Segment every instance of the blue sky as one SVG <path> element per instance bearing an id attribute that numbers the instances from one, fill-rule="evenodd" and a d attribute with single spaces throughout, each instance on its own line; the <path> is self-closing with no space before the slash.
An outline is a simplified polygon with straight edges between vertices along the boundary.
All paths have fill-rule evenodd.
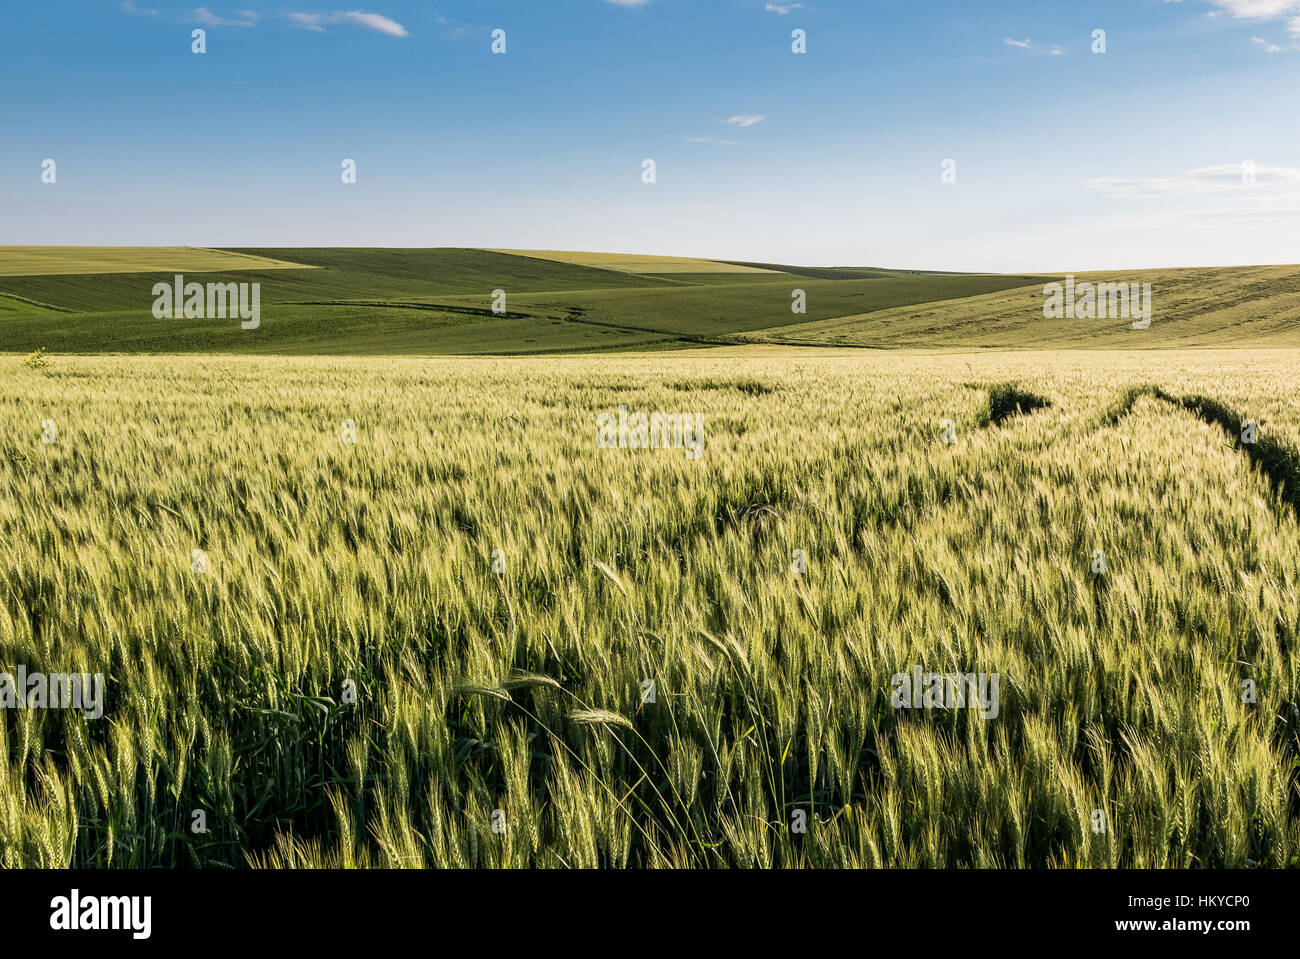
<path id="1" fill-rule="evenodd" d="M 383 0 L 361 7 L 237 0 L 230 6 L 147 0 L 7 4 L 0 53 L 0 243 L 234 246 L 473 246 L 624 251 L 812 264 L 1013 271 L 1300 262 L 1300 0 L 904 0 L 445 0 Z M 343 159 L 357 161 L 357 184 L 340 182 Z M 205 29 L 207 53 L 191 53 L 191 30 Z M 492 54 L 492 30 L 506 30 L 507 53 Z M 642 183 L 642 160 L 656 160 L 657 183 Z M 807 33 L 807 54 L 791 52 L 794 29 Z M 40 182 L 45 158 L 57 162 L 55 184 Z M 1106 54 L 1091 52 L 1096 29 L 1106 30 Z M 956 182 L 941 181 L 946 159 L 956 163 Z"/>

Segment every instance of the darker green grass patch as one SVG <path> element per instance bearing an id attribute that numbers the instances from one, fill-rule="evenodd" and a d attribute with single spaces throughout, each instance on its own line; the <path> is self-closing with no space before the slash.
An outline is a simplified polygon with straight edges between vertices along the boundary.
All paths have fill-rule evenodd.
<path id="1" fill-rule="evenodd" d="M 679 391 L 723 390 L 736 390 L 751 396 L 762 396 L 777 392 L 779 388 L 756 379 L 743 379 L 719 381 L 706 379 L 682 381 L 666 384 L 672 389 Z"/>
<path id="2" fill-rule="evenodd" d="M 999 426 L 1011 416 L 1028 414 L 1042 408 L 1051 407 L 1050 401 L 1040 396 L 1020 389 L 1015 383 L 1007 382 L 989 386 L 987 407 L 979 414 L 978 423 L 980 427 Z"/>
<path id="3" fill-rule="evenodd" d="M 1116 425 L 1131 412 L 1137 401 L 1144 396 L 1150 396 L 1180 406 L 1180 401 L 1156 385 L 1148 384 L 1135 384 L 1125 388 L 1117 398 L 1102 414 L 1098 425 L 1103 427 Z"/>

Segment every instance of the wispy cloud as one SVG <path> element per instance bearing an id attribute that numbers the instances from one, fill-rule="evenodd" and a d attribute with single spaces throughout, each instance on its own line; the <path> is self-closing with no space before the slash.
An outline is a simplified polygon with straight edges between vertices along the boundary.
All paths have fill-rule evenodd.
<path id="1" fill-rule="evenodd" d="M 794 3 L 767 3 L 765 7 L 766 11 L 784 15 L 790 13 L 791 11 L 803 8 L 804 4 L 799 1 Z"/>
<path id="2" fill-rule="evenodd" d="M 1154 199 L 1220 193 L 1247 188 L 1246 166 L 1243 162 L 1199 168 L 1174 177 L 1136 178 L 1103 177 L 1085 180 L 1083 185 L 1112 197 L 1132 199 Z M 1300 169 L 1257 165 L 1253 169 L 1254 177 L 1251 186 L 1266 187 L 1300 183 Z"/>
<path id="3" fill-rule="evenodd" d="M 291 12 L 284 15 L 292 22 L 299 27 L 317 32 L 324 32 L 326 26 L 343 25 L 356 26 L 396 37 L 408 37 L 409 33 L 403 25 L 383 15 L 359 11 L 331 11 L 311 13 L 303 12 Z"/>
<path id="4" fill-rule="evenodd" d="M 1139 204 L 1123 204 L 1107 222 L 1112 229 L 1137 231 L 1205 229 L 1216 230 L 1249 230 L 1270 229 L 1300 220 L 1300 169 L 1244 163 L 1222 164 L 1191 170 L 1179 176 L 1146 178 L 1101 178 L 1084 181 L 1085 186 L 1122 201 L 1146 201 Z"/>
<path id="5" fill-rule="evenodd" d="M 738 115 L 729 118 L 723 122 L 729 125 L 739 126 L 745 128 L 758 124 L 767 118 L 766 115 Z"/>
<path id="6" fill-rule="evenodd" d="M 1234 18 L 1266 21 L 1286 19 L 1286 29 L 1293 38 L 1300 39 L 1300 0 L 1208 0 L 1215 6 L 1231 14 Z"/>
<path id="7" fill-rule="evenodd" d="M 1300 13 L 1300 0 L 1209 0 L 1213 5 L 1227 11 L 1237 18 L 1270 19 Z"/>
<path id="8" fill-rule="evenodd" d="M 1054 44 L 1049 48 L 1045 48 L 1035 44 L 1034 42 L 1027 38 L 1023 40 L 1017 40 L 1008 37 L 1004 39 L 1004 44 L 1023 49 L 1029 49 L 1035 52 L 1048 54 L 1054 56 L 1062 55 L 1062 51 L 1059 45 Z"/>
<path id="9" fill-rule="evenodd" d="M 120 5 L 121 9 L 129 13 L 142 16 L 156 17 L 160 16 L 159 10 L 153 9 L 140 8 L 132 0 L 124 0 Z"/>
<path id="10" fill-rule="evenodd" d="M 1205 13 L 1206 17 L 1213 18 L 1224 12 L 1235 19 L 1263 21 L 1285 21 L 1283 25 L 1293 42 L 1289 49 L 1300 49 L 1300 0 L 1205 0 L 1216 9 Z M 1252 42 L 1262 47 L 1265 53 L 1272 54 L 1286 51 L 1288 47 L 1272 40 L 1254 35 Z M 1165 2 L 1182 2 L 1182 0 L 1165 0 Z"/>
<path id="11" fill-rule="evenodd" d="M 225 17 L 212 13 L 207 7 L 200 7 L 193 12 L 192 17 L 193 21 L 210 27 L 254 27 L 260 17 L 254 10 L 246 10 L 235 13 L 233 17 Z"/>
<path id="12" fill-rule="evenodd" d="M 738 145 L 737 141 L 714 138 L 715 137 L 688 137 L 685 142 L 696 143 L 702 143 L 724 145 Z"/>

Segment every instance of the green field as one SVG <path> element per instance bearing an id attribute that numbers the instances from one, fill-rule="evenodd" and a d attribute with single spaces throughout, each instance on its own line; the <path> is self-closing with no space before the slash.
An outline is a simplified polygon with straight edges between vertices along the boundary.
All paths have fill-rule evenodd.
<path id="1" fill-rule="evenodd" d="M 724 263 L 673 258 L 670 272 L 637 274 L 631 268 L 668 269 L 651 258 L 565 253 L 574 263 L 482 250 L 320 250 L 294 248 L 211 251 L 257 263 L 297 263 L 303 267 L 186 273 L 187 281 L 261 284 L 263 324 L 254 332 L 222 320 L 153 318 L 153 284 L 173 282 L 174 273 L 151 269 L 164 253 L 138 253 L 140 272 L 0 277 L 0 314 L 7 351 L 91 352 L 366 355 L 527 354 L 593 349 L 677 348 L 748 343 L 881 349 L 1128 349 L 1198 347 L 1300 346 L 1300 269 L 1286 266 L 1142 271 L 1131 275 L 1079 274 L 1078 281 L 1150 282 L 1154 307 L 1151 328 L 1135 332 L 1127 319 L 1044 319 L 1044 285 L 1061 277 L 924 273 L 846 268 L 762 266 L 767 272 L 747 272 L 744 264 L 719 273 Z M 496 289 L 506 291 L 506 314 L 491 312 Z M 791 310 L 796 289 L 806 298 L 804 314 Z M 63 248 L 60 263 L 77 262 L 69 248 Z M 122 267 L 128 257 L 107 257 Z"/>
<path id="2" fill-rule="evenodd" d="M 0 297 L 0 316 L 10 315 L 19 316 L 40 316 L 52 312 L 48 308 L 35 304 L 10 297 Z"/>
<path id="3" fill-rule="evenodd" d="M 263 308 L 261 328 L 248 332 L 225 320 L 155 318 L 152 314 L 154 284 L 174 282 L 174 273 L 152 269 L 163 253 L 137 255 L 140 271 L 68 275 L 0 276 L 0 305 L 6 349 L 13 351 L 178 353 L 183 352 L 386 355 L 511 354 L 640 347 L 650 343 L 666 348 L 734 342 L 747 333 L 777 334 L 785 327 L 1020 288 L 1044 283 L 1043 277 L 972 275 L 898 275 L 860 271 L 829 279 L 694 260 L 574 254 L 574 258 L 617 265 L 612 269 L 501 252 L 470 250 L 376 250 L 246 249 L 226 252 L 251 262 L 293 262 L 305 268 L 185 273 L 187 280 L 205 283 L 260 283 Z M 505 290 L 507 314 L 492 314 L 493 292 Z M 794 290 L 805 292 L 806 313 L 792 312 Z M 667 273 L 638 275 L 628 270 L 641 266 Z M 26 311 L 2 307 L 23 302 L 41 305 Z M 59 263 L 78 260 L 64 247 Z M 712 272 L 690 273 L 693 264 Z"/>
<path id="4" fill-rule="evenodd" d="M 103 674 L 103 717 L 65 708 L 0 710 L 0 866 L 887 867 L 1300 867 L 1300 269 L 1286 266 L 1152 272 L 1154 321 L 1043 319 L 1043 278 L 758 265 L 773 272 L 637 272 L 486 250 L 233 250 L 304 268 L 193 274 L 195 281 L 263 282 L 262 326 L 249 332 L 232 319 L 155 320 L 149 309 L 161 251 L 109 258 L 141 272 L 0 278 L 0 670 Z M 700 451 L 602 447 L 598 419 L 619 411 L 700 416 Z M 898 706 L 895 680 L 915 670 L 997 677 L 997 710 Z M 790 313 L 791 290 L 806 291 L 808 314 Z M 507 314 L 489 309 L 497 288 L 507 290 Z"/>
<path id="5" fill-rule="evenodd" d="M 480 294 L 486 302 L 493 290 L 503 285 L 509 290 L 558 291 L 613 287 L 669 286 L 667 281 L 631 277 L 620 273 L 474 250 L 234 250 L 253 264 L 274 256 L 292 257 L 305 268 L 290 270 L 241 269 L 212 272 L 189 271 L 202 282 L 262 282 L 264 301 L 282 303 L 325 300 L 385 300 L 422 296 Z M 136 310 L 148 315 L 152 301 L 150 290 L 155 282 L 171 282 L 176 271 L 141 270 L 128 274 L 93 274 L 56 276 L 0 277 L 0 290 L 69 310 L 91 313 L 106 310 Z"/>
<path id="6" fill-rule="evenodd" d="M 55 357 L 43 372 L 0 359 L 0 663 L 107 675 L 105 719 L 59 710 L 11 712 L 0 727 L 0 862 L 7 866 L 337 865 L 550 866 L 1290 866 L 1300 854 L 1296 785 L 1300 676 L 1295 482 L 1300 423 L 1293 352 L 1264 350 L 926 356 L 750 347 L 625 357 L 436 360 L 203 357 Z M 999 674 L 999 714 L 891 708 L 891 676 L 913 667 Z M 595 417 L 616 407 L 702 413 L 706 451 L 598 449 Z M 1273 459 L 1248 456 L 1197 394 L 1257 423 Z M 957 444 L 941 443 L 941 420 L 954 420 Z M 208 833 L 190 831 L 193 810 L 207 814 Z M 1258 703 L 1242 704 L 1243 680 L 1256 683 Z M 1089 569 L 1095 549 L 1106 551 L 1104 576 Z M 207 572 L 193 572 L 192 550 L 206 551 Z M 57 424 L 57 442 L 41 443 L 44 420 Z"/>
<path id="7" fill-rule="evenodd" d="M 948 302 L 893 308 L 782 327 L 746 337 L 756 341 L 863 347 L 882 349 L 946 347 L 1112 349 L 1200 346 L 1300 346 L 1300 266 L 1268 266 L 1208 269 L 1155 270 L 1137 274 L 1079 274 L 1078 282 L 1130 282 L 1139 277 L 1153 287 L 1153 320 L 1150 329 L 1135 331 L 1127 319 L 1044 319 L 1042 285 L 1010 289 Z"/>
<path id="8" fill-rule="evenodd" d="M 764 268 L 728 262 L 693 258 L 610 253 L 566 251 L 512 250 L 498 250 L 497 252 L 630 273 L 646 275 L 699 274 L 732 274 L 749 275 L 770 272 Z"/>
<path id="9" fill-rule="evenodd" d="M 303 269 L 303 264 L 287 262 L 278 258 L 247 255 L 238 252 L 184 247 L 87 247 L 65 246 L 0 246 L 0 277 L 43 275 L 109 274 L 151 272 L 218 272 L 228 270 L 244 270 Z"/>

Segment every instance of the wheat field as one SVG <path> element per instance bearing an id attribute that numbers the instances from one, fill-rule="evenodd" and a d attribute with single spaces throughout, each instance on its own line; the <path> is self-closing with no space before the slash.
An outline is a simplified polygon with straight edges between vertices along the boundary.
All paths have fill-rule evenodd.
<path id="1" fill-rule="evenodd" d="M 523 250 L 500 249 L 489 251 L 619 272 L 656 275 L 675 274 L 770 274 L 776 271 L 718 260 L 652 255 L 581 251 Z"/>
<path id="2" fill-rule="evenodd" d="M 1288 350 L 925 355 L 739 348 L 661 354 L 535 359 L 322 359 L 177 356 L 0 358 L 0 668 L 104 674 L 104 714 L 16 708 L 0 715 L 0 866 L 880 867 L 1279 867 L 1300 864 L 1300 603 L 1295 471 L 1300 440 L 1298 377 Z M 894 708 L 890 677 L 914 668 L 998 675 L 999 712 Z M 619 409 L 701 415 L 705 450 L 600 448 L 596 417 Z M 1259 425 L 1259 445 L 1246 447 L 1232 432 L 1248 417 Z"/>
<path id="3" fill-rule="evenodd" d="M 216 272 L 224 270 L 243 270 L 312 269 L 307 265 L 231 251 L 190 247 L 62 246 L 0 245 L 0 277 L 14 277 L 161 272 Z"/>

